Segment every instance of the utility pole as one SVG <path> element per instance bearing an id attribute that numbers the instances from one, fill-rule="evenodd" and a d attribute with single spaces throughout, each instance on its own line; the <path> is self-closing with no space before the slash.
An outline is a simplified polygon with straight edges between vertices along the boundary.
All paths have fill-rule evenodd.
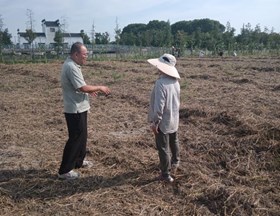
<path id="1" fill-rule="evenodd" d="M 95 42 L 95 28 L 94 19 L 93 22 L 91 32 L 92 46 L 92 59 L 93 57 L 93 49 Z"/>

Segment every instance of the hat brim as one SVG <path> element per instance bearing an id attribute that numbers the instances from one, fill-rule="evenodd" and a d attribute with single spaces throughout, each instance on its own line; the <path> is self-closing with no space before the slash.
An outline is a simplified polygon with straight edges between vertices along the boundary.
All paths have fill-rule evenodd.
<path id="1" fill-rule="evenodd" d="M 180 76 L 177 70 L 174 66 L 170 66 L 162 62 L 157 58 L 158 59 L 148 59 L 147 61 L 152 65 L 158 68 L 159 70 L 168 75 L 175 78 L 179 78 L 180 80 Z"/>

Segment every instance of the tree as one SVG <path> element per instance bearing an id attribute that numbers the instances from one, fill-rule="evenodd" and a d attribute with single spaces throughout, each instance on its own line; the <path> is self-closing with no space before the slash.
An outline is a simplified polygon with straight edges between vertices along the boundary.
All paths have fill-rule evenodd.
<path id="1" fill-rule="evenodd" d="M 170 25 L 169 21 L 165 22 L 166 21 L 151 20 L 147 25 L 145 24 L 131 24 L 125 27 L 120 35 L 122 44 L 130 45 L 143 46 L 153 46 L 157 47 L 166 46 L 170 46 L 172 42 L 171 28 Z"/>
<path id="2" fill-rule="evenodd" d="M 225 45 L 225 47 L 230 54 L 231 51 L 232 53 L 235 48 L 234 46 L 235 42 L 235 35 L 234 37 L 235 30 L 236 29 L 232 28 L 230 22 L 227 22 L 226 26 L 226 30 L 223 35 L 223 42 Z"/>
<path id="3" fill-rule="evenodd" d="M 130 24 L 125 27 L 124 27 L 120 36 L 120 43 L 124 45 L 142 45 L 142 42 L 141 37 L 144 33 L 146 30 L 146 24 Z"/>
<path id="4" fill-rule="evenodd" d="M 3 45 L 10 45 L 12 44 L 11 37 L 12 39 L 12 35 L 8 32 L 8 28 L 4 29 L 4 25 L 3 20 L 1 16 L 0 14 L 0 43 L 1 49 Z"/>
<path id="5" fill-rule="evenodd" d="M 239 44 L 241 49 L 245 51 L 250 51 L 251 54 L 253 52 L 252 45 L 252 34 L 253 30 L 251 28 L 251 24 L 249 23 L 245 25 L 243 23 L 243 26 L 241 30 L 241 32 L 237 37 L 236 39 Z"/>
<path id="6" fill-rule="evenodd" d="M 56 43 L 57 44 L 61 46 L 63 44 L 64 40 L 63 34 L 61 30 L 59 29 L 56 33 L 55 31 L 55 35 L 54 40 Z"/>
<path id="7" fill-rule="evenodd" d="M 153 20 L 148 23 L 146 27 L 146 31 L 148 31 L 151 33 L 151 37 L 153 38 L 151 45 L 154 46 L 158 47 L 165 46 L 170 46 L 171 44 L 171 40 L 172 40 L 170 23 L 168 20 L 167 22 L 163 21 Z"/>
<path id="8" fill-rule="evenodd" d="M 30 44 L 33 44 L 31 43 L 35 40 L 36 36 L 36 33 L 33 32 L 32 29 L 26 29 L 26 31 L 24 35 L 25 40 Z"/>
<path id="9" fill-rule="evenodd" d="M 126 45 L 136 45 L 137 37 L 136 35 L 131 32 L 125 33 L 122 32 L 121 37 L 121 44 Z"/>
<path id="10" fill-rule="evenodd" d="M 159 47 L 173 45 L 182 49 L 186 47 L 192 51 L 195 49 L 206 49 L 210 51 L 214 54 L 217 54 L 218 52 L 227 50 L 229 54 L 234 52 L 233 51 L 243 50 L 253 54 L 253 52 L 268 49 L 274 53 L 279 53 L 280 42 L 279 41 L 280 34 L 274 32 L 274 29 L 270 30 L 265 27 L 263 33 L 259 24 L 254 28 L 252 28 L 250 23 L 244 25 L 239 35 L 235 36 L 235 28 L 232 27 L 228 21 L 226 27 L 216 20 L 206 19 L 195 19 L 197 20 L 185 21 L 180 21 L 171 25 L 169 22 L 154 20 L 151 21 L 147 24 L 130 24 L 124 27 L 120 35 L 120 44 L 126 45 L 147 46 L 157 46 Z"/>
<path id="11" fill-rule="evenodd" d="M 84 30 L 81 30 L 80 33 L 83 40 L 83 43 L 86 44 L 91 44 L 90 39 L 86 33 L 84 33 Z"/>
<path id="12" fill-rule="evenodd" d="M 182 51 L 184 50 L 185 44 L 187 40 L 186 41 L 187 34 L 183 31 L 178 31 L 174 37 L 174 44 L 178 53 L 177 52 L 178 57 L 180 56 Z"/>
<path id="13" fill-rule="evenodd" d="M 64 40 L 63 33 L 60 28 L 56 33 L 55 31 L 55 35 L 54 40 L 56 43 L 55 47 L 56 46 L 57 55 L 58 54 L 59 54 L 63 48 L 63 44 Z"/>
<path id="14" fill-rule="evenodd" d="M 95 36 L 95 40 L 96 44 L 109 44 L 110 40 L 109 33 L 107 32 L 103 33 L 96 33 Z"/>
<path id="15" fill-rule="evenodd" d="M 4 31 L 4 24 L 3 19 L 1 13 L 0 16 L 0 56 L 2 56 L 2 50 L 4 45 L 10 45 L 12 44 L 11 37 L 12 37 L 11 34 L 8 33 L 8 29 L 6 28 Z"/>
<path id="16" fill-rule="evenodd" d="M 210 32 L 214 32 L 217 31 L 221 33 L 225 31 L 225 26 L 223 25 L 219 22 L 214 20 L 206 19 L 195 19 L 197 20 L 189 21 L 180 21 L 171 25 L 171 31 L 173 35 L 177 33 L 179 31 L 183 31 L 189 34 L 189 35 L 194 33 L 195 32 L 196 32 L 199 28 L 202 33 Z"/>
<path id="17" fill-rule="evenodd" d="M 268 42 L 270 49 L 275 50 L 276 50 L 278 55 L 279 55 L 280 47 L 280 34 L 279 34 L 272 32 L 271 32 L 268 37 Z"/>
<path id="18" fill-rule="evenodd" d="M 145 24 L 131 24 L 127 25 L 127 26 L 123 28 L 122 34 L 128 33 L 132 33 L 136 35 L 138 33 L 144 32 L 146 30 L 146 26 L 148 25 Z"/>
<path id="19" fill-rule="evenodd" d="M 194 39 L 195 39 L 194 44 L 195 48 L 200 49 L 201 49 L 202 39 L 202 33 L 200 28 L 196 28 L 198 29 L 192 34 Z"/>
<path id="20" fill-rule="evenodd" d="M 164 35 L 165 33 L 164 38 L 165 44 L 166 46 L 170 46 L 172 43 L 172 38 L 171 27 L 169 19 L 166 24 L 165 30 Z"/>
<path id="21" fill-rule="evenodd" d="M 218 21 L 207 19 L 195 19 L 197 20 L 189 21 L 180 21 L 171 25 L 171 32 L 173 36 L 177 43 L 178 43 L 178 39 L 176 35 L 180 32 L 184 32 L 185 34 L 184 38 L 185 42 L 184 43 L 192 50 L 193 48 L 202 49 L 206 49 L 211 50 L 215 52 L 215 51 L 220 48 L 217 47 L 222 47 L 222 35 L 225 30 L 225 26 L 218 22 Z M 183 44 L 183 41 L 179 42 Z"/>

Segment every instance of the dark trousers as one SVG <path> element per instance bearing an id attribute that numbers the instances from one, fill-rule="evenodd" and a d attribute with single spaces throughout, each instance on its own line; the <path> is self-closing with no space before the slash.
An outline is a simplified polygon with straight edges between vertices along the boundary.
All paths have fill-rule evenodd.
<path id="1" fill-rule="evenodd" d="M 170 134 L 166 134 L 162 133 L 159 129 L 159 133 L 156 136 L 156 144 L 159 156 L 160 162 L 160 168 L 163 176 L 165 177 L 169 175 L 170 175 L 170 171 L 171 167 L 172 164 L 177 165 L 179 164 L 180 157 L 179 156 L 179 144 L 177 132 Z"/>
<path id="2" fill-rule="evenodd" d="M 86 112 L 73 114 L 65 113 L 66 123 L 67 121 L 68 135 L 69 137 L 64 149 L 63 154 L 61 165 L 59 170 L 59 174 L 63 174 L 68 172 L 75 168 L 80 168 L 86 155 L 87 132 L 87 110 Z"/>

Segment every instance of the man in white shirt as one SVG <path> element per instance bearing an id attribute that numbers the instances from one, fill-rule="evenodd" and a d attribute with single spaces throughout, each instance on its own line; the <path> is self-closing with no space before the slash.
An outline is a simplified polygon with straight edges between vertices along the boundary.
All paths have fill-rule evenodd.
<path id="1" fill-rule="evenodd" d="M 105 86 L 97 86 L 87 85 L 84 80 L 81 70 L 81 65 L 85 64 L 87 59 L 88 53 L 87 49 L 82 43 L 78 42 L 72 45 L 69 57 L 65 61 L 62 68 L 61 77 L 61 82 L 63 95 L 64 111 L 67 124 L 69 138 L 64 148 L 62 160 L 59 171 L 58 176 L 61 179 L 75 179 L 79 177 L 79 174 L 72 169 L 76 169 L 90 165 L 90 162 L 84 160 L 86 155 L 87 131 L 87 113 L 90 108 L 89 99 L 88 95 L 95 96 L 100 92 L 104 92 L 107 96 L 110 92 L 109 88 Z"/>

